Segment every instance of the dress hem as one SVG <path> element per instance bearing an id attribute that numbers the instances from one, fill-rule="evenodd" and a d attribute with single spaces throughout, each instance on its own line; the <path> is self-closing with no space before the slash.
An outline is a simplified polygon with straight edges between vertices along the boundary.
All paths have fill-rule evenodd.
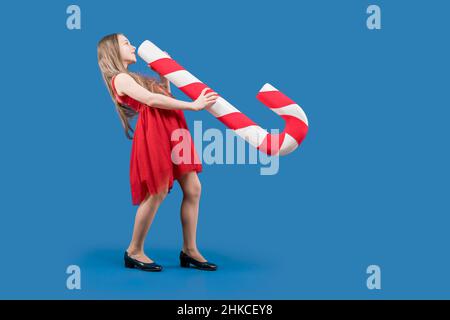
<path id="1" fill-rule="evenodd" d="M 167 193 L 171 193 L 170 192 L 173 188 L 175 180 L 178 180 L 185 175 L 190 172 L 202 173 L 203 169 L 201 166 L 196 168 L 183 171 L 176 175 L 174 175 L 173 179 L 169 182 L 168 189 Z M 142 199 L 139 199 L 139 196 L 133 196 L 132 194 L 132 205 L 139 205 L 150 195 L 158 194 L 163 190 L 161 189 L 153 189 L 152 191 L 148 191 L 148 187 L 147 183 L 143 182 L 147 191 L 145 195 Z"/>

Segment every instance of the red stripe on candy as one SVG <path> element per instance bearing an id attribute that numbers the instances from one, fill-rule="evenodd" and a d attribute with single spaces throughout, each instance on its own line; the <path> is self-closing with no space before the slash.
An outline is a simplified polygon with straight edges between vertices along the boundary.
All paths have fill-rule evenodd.
<path id="1" fill-rule="evenodd" d="M 252 125 L 256 125 L 254 122 L 241 112 L 233 112 L 226 115 L 216 118 L 219 120 L 231 129 L 235 130 L 247 127 Z"/>
<path id="2" fill-rule="evenodd" d="M 285 115 L 281 115 L 281 116 L 286 122 L 286 124 L 285 128 L 283 132 L 288 134 L 294 138 L 299 145 L 303 140 L 305 138 L 308 131 L 308 126 L 301 120 L 293 116 Z"/>
<path id="3" fill-rule="evenodd" d="M 208 93 L 213 91 L 213 90 L 203 83 L 199 82 L 195 82 L 188 85 L 181 87 L 179 87 L 179 89 L 193 100 L 196 100 L 199 96 L 204 88 L 210 88 L 204 93 Z"/>
<path id="4" fill-rule="evenodd" d="M 279 91 L 262 91 L 257 94 L 257 99 L 270 108 L 280 108 L 291 104 L 295 104 L 295 102 L 291 99 Z"/>
<path id="5" fill-rule="evenodd" d="M 259 150 L 264 152 L 269 155 L 276 154 L 278 153 L 280 149 L 285 137 L 285 133 L 284 132 L 280 134 L 268 134 L 264 139 L 262 143 L 256 148 Z"/>
<path id="6" fill-rule="evenodd" d="M 185 70 L 185 69 L 174 60 L 170 58 L 163 58 L 155 61 L 147 65 L 149 66 L 149 67 L 160 74 L 164 76 L 171 73 L 176 71 Z"/>

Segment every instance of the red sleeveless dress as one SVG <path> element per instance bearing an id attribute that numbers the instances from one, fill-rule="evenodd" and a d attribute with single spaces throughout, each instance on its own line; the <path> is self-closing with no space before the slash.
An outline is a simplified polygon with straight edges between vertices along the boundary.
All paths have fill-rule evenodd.
<path id="1" fill-rule="evenodd" d="M 132 205 L 138 205 L 150 194 L 154 194 L 166 190 L 170 191 L 173 187 L 174 182 L 187 172 L 194 171 L 198 173 L 202 171 L 202 166 L 199 159 L 182 110 L 167 110 L 146 105 L 126 95 L 119 96 L 115 88 L 113 75 L 111 82 L 115 97 L 120 104 L 124 104 L 139 112 L 134 132 L 131 151 L 130 168 L 130 181 L 132 201 Z M 186 129 L 177 131 L 171 140 L 172 132 L 177 129 Z M 188 149 L 187 156 L 183 153 Z"/>

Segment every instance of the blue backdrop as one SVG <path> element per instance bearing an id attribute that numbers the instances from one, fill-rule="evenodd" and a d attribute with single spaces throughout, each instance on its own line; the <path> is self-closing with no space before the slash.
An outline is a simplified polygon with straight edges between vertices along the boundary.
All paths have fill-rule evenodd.
<path id="1" fill-rule="evenodd" d="M 449 1 L 231 1 L 78 1 L 81 11 L 81 31 L 66 28 L 68 2 L 11 2 L 2 5 L 2 94 L 1 155 L 0 298 L 61 298 L 66 299 L 119 298 L 159 299 L 236 298 L 308 299 L 313 298 L 449 298 L 449 159 L 448 144 L 449 94 Z M 128 175 L 131 141 L 126 139 L 98 68 L 96 46 L 103 35 L 122 31 L 136 47 L 147 38 L 265 128 L 283 128 L 283 121 L 256 100 L 256 92 L 268 81 L 303 106 L 310 122 L 310 132 L 300 148 L 281 159 L 277 175 L 260 176 L 261 165 L 205 165 L 199 176 L 203 186 L 198 229 L 198 245 L 204 256 L 219 265 L 220 270 L 211 273 L 178 267 L 178 255 L 182 242 L 179 212 L 182 194 L 178 183 L 160 207 L 146 241 L 146 253 L 166 268 L 162 273 L 145 273 L 123 268 L 122 255 L 131 235 L 136 206 L 132 206 Z M 184 112 L 191 130 L 195 120 L 203 120 L 203 128 L 217 128 L 224 132 L 226 128 L 208 112 Z M 381 6 L 382 30 L 368 30 L 366 9 L 371 3 Z M 73 264 L 81 267 L 81 290 L 66 289 L 66 267 Z M 368 265 L 381 267 L 381 290 L 369 290 L 366 285 Z M 141 59 L 129 69 L 156 76 Z M 182 92 L 172 85 L 176 98 L 189 100 Z"/>

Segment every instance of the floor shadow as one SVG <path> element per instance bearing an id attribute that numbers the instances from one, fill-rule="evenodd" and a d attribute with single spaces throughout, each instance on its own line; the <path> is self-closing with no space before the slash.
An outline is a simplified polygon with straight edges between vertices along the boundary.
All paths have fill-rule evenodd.
<path id="1" fill-rule="evenodd" d="M 220 269 L 226 270 L 243 271 L 247 271 L 261 268 L 263 264 L 261 257 L 256 254 L 252 256 L 241 252 L 226 252 L 207 250 L 202 250 L 202 254 L 210 261 L 216 263 Z M 123 268 L 123 260 L 124 250 L 121 248 L 95 248 L 82 253 L 78 261 L 86 267 Z M 167 270 L 181 269 L 185 270 L 189 270 L 192 268 L 181 268 L 179 264 L 179 249 L 165 248 L 152 248 L 149 252 L 151 259 L 160 264 Z"/>

